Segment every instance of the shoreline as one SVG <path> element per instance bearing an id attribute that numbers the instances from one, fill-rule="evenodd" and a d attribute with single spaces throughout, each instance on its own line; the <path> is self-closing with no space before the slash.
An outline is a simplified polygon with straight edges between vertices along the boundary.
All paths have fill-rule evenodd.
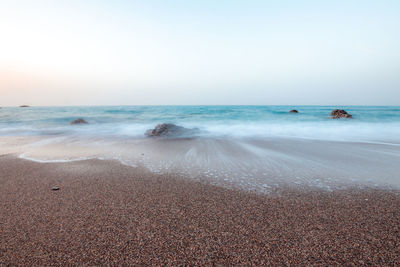
<path id="1" fill-rule="evenodd" d="M 65 163 L 38 163 L 3 155 L 0 160 L 0 265 L 60 265 L 69 264 L 84 265 L 143 264 L 155 265 L 204 264 L 242 265 L 289 264 L 355 264 L 394 265 L 400 263 L 400 190 L 358 189 L 335 190 L 331 192 L 321 190 L 283 189 L 276 193 L 264 195 L 257 193 L 224 188 L 171 174 L 154 174 L 142 168 L 132 168 L 113 161 L 88 160 Z M 51 191 L 52 186 L 61 187 L 58 191 Z"/>
<path id="2" fill-rule="evenodd" d="M 0 145 L 3 154 L 14 154 L 21 158 L 43 163 L 68 162 L 93 159 L 106 160 L 116 160 L 123 164 L 135 167 L 140 166 L 144 167 L 155 173 L 173 173 L 199 180 L 207 180 L 216 185 L 226 185 L 230 188 L 240 188 L 265 192 L 273 191 L 278 187 L 312 187 L 332 190 L 356 187 L 394 188 L 400 190 L 400 182 L 399 178 L 400 168 L 398 164 L 399 146 L 391 146 L 379 144 L 301 140 L 281 138 L 275 139 L 227 139 L 207 138 L 185 139 L 159 139 L 155 138 L 131 139 L 110 139 L 87 137 L 64 137 L 60 139 L 41 136 L 34 137 L 6 137 L 0 138 Z"/>

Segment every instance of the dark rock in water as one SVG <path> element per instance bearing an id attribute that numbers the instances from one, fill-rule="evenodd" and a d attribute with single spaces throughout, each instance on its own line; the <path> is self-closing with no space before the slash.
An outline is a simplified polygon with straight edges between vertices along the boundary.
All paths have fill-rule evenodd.
<path id="1" fill-rule="evenodd" d="M 23 105 L 19 106 L 22 108 L 31 107 L 29 105 Z"/>
<path id="2" fill-rule="evenodd" d="M 52 187 L 51 190 L 56 191 L 57 191 L 61 188 L 57 187 Z"/>
<path id="3" fill-rule="evenodd" d="M 292 110 L 288 113 L 300 113 L 296 110 Z"/>
<path id="4" fill-rule="evenodd" d="M 346 118 L 352 118 L 352 115 L 347 113 L 345 110 L 336 109 L 331 112 L 331 116 L 333 119 Z"/>
<path id="5" fill-rule="evenodd" d="M 165 123 L 157 125 L 154 129 L 150 129 L 145 132 L 146 136 L 151 137 L 179 137 L 191 135 L 195 134 L 198 130 L 199 129 L 190 129 L 175 125 L 176 124 Z"/>
<path id="6" fill-rule="evenodd" d="M 70 123 L 71 125 L 82 124 L 87 124 L 89 123 L 84 120 L 85 119 L 80 118 L 75 120 Z"/>

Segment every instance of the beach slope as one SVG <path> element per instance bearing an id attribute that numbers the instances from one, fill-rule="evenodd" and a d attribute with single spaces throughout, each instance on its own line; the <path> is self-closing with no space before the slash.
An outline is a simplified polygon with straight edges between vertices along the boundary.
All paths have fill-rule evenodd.
<path id="1" fill-rule="evenodd" d="M 398 191 L 378 189 L 351 189 L 331 192 L 312 190 L 282 189 L 272 194 L 264 195 L 222 188 L 173 175 L 157 175 L 140 168 L 132 168 L 113 161 L 91 160 L 67 163 L 37 163 L 16 158 L 12 156 L 1 156 L 0 164 L 0 265 L 42 266 L 47 265 L 106 265 L 125 264 L 176 265 L 180 264 L 201 265 L 219 264 L 223 265 L 310 264 L 346 264 L 400 265 L 400 196 Z M 55 186 L 61 188 L 55 192 L 51 189 Z"/>

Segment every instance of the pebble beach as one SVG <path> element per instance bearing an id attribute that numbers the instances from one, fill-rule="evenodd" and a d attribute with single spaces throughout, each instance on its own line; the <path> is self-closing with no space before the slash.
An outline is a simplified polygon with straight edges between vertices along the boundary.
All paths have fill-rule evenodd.
<path id="1" fill-rule="evenodd" d="M 364 265 L 395 266 L 400 264 L 400 191 L 373 188 L 337 190 L 331 191 L 282 188 L 270 194 L 261 194 L 240 190 L 228 189 L 170 174 L 154 174 L 145 169 L 125 166 L 115 161 L 90 160 L 64 163 L 37 163 L 20 159 L 10 155 L 0 156 L 0 266 L 48 266 L 83 265 L 87 266 L 114 265 L 275 265 Z"/>

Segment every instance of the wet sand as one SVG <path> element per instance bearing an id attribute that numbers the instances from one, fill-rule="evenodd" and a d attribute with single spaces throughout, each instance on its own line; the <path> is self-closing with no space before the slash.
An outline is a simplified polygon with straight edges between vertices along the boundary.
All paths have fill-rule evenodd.
<path id="1" fill-rule="evenodd" d="M 400 265 L 400 191 L 377 189 L 352 189 L 329 192 L 315 190 L 285 189 L 266 195 L 228 189 L 179 177 L 175 175 L 157 175 L 140 168 L 127 167 L 116 162 L 95 160 L 67 163 L 36 163 L 3 155 L 0 159 L 0 265 L 15 265 L 36 266 L 73 264 L 78 265 L 166 265 L 262 265 L 271 264 L 278 265 L 299 264 L 308 265 L 345 264 L 368 265 Z M 58 191 L 51 191 L 52 186 L 61 187 Z"/>

